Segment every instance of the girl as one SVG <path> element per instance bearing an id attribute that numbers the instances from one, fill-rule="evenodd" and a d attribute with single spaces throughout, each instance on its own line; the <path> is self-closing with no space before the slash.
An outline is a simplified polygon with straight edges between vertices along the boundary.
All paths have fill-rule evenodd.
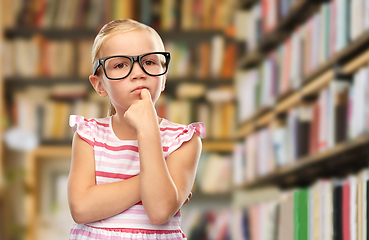
<path id="1" fill-rule="evenodd" d="M 68 197 L 71 213 L 75 223 L 71 229 L 70 239 L 186 239 L 180 228 L 180 208 L 191 195 L 190 191 L 193 185 L 198 162 L 201 151 L 201 138 L 205 137 L 205 129 L 203 123 L 195 123 L 187 126 L 173 123 L 157 116 L 154 105 L 165 86 L 170 58 L 170 54 L 164 51 L 164 45 L 158 34 L 151 28 L 135 21 L 126 19 L 113 21 L 105 25 L 100 31 L 95 39 L 92 50 L 93 72 L 89 79 L 97 93 L 103 97 L 109 97 L 111 104 L 110 116 L 102 119 L 86 119 L 80 116 L 71 116 L 70 124 L 74 131 L 71 166 L 68 185 Z"/>

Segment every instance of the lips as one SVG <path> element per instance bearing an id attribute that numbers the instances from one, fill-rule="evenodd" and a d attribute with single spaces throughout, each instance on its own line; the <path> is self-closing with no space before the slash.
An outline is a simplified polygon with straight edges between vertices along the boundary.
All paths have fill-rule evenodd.
<path id="1" fill-rule="evenodd" d="M 149 88 L 142 86 L 138 86 L 140 87 L 137 87 L 130 92 L 136 93 L 140 93 L 142 90 L 143 89 L 147 89 Z"/>

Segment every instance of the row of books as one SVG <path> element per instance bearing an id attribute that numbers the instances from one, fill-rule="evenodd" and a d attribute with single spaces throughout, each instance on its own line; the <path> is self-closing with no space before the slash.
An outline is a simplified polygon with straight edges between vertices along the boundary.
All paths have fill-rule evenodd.
<path id="1" fill-rule="evenodd" d="M 191 46 L 185 43 L 169 41 L 165 43 L 166 50 L 171 53 L 172 58 L 170 63 L 169 74 L 168 72 L 169 79 L 174 78 L 178 78 L 195 77 L 201 79 L 217 78 L 228 79 L 232 79 L 236 65 L 237 57 L 237 46 L 235 42 L 229 42 L 221 35 L 213 36 L 210 41 L 204 41 L 195 46 Z"/>
<path id="2" fill-rule="evenodd" d="M 341 179 L 320 179 L 310 186 L 306 188 L 300 188 L 282 192 L 279 198 L 271 201 L 263 202 L 249 206 L 243 212 L 243 222 L 239 223 L 242 227 L 238 229 L 237 235 L 237 239 L 266 240 L 275 240 L 279 239 L 294 240 L 316 240 L 320 239 L 329 240 L 363 240 L 369 238 L 368 225 L 368 202 L 369 173 L 367 168 L 358 173 L 350 175 Z"/>
<path id="3" fill-rule="evenodd" d="M 68 124 L 69 115 L 74 114 L 81 115 L 87 118 L 96 117 L 105 117 L 108 111 L 108 103 L 107 98 L 101 98 L 85 84 L 79 84 L 55 84 L 52 88 L 39 86 L 28 87 L 23 90 L 18 91 L 14 94 L 11 108 L 9 108 L 9 119 L 10 125 L 19 127 L 37 135 L 41 141 L 68 140 L 72 133 L 66 129 L 70 128 Z M 166 97 L 164 93 L 158 101 L 156 105 L 158 115 L 174 122 L 185 124 L 189 124 L 196 121 L 204 122 L 207 132 L 208 139 L 232 139 L 235 131 L 235 105 L 233 102 L 207 103 L 205 102 L 199 103 L 194 100 L 186 99 L 174 99 Z"/>
<path id="4" fill-rule="evenodd" d="M 199 29 L 223 29 L 227 27 L 231 24 L 231 11 L 233 6 L 232 2 L 226 1 L 213 1 L 205 0 L 187 1 L 165 0 L 142 0 L 138 1 L 128 0 L 108 0 L 104 1 L 96 0 L 79 0 L 81 1 L 67 0 L 62 1 L 56 0 L 33 0 L 29 1 L 15 0 L 16 1 L 4 2 L 5 13 L 4 24 L 7 28 L 19 26 L 24 27 L 47 28 L 85 28 L 96 29 L 108 22 L 115 19 L 129 18 L 138 20 L 157 29 L 171 30 L 180 28 L 184 30 Z"/>
<path id="5" fill-rule="evenodd" d="M 369 5 L 366 0 L 333 0 L 321 4 L 319 10 L 308 20 L 301 26 L 297 27 L 293 35 L 299 34 L 302 35 L 310 35 L 306 41 L 314 41 L 313 46 L 323 45 L 318 48 L 325 48 L 323 54 L 328 55 L 340 50 L 347 45 L 349 41 L 357 38 L 363 31 L 369 27 L 369 15 L 367 12 Z M 247 26 L 244 30 L 248 40 L 249 50 L 253 50 L 262 39 L 263 35 L 267 34 L 277 26 L 279 17 L 278 12 L 287 12 L 283 9 L 290 9 L 283 6 L 283 1 L 279 1 L 278 7 L 278 1 L 272 0 L 264 0 L 255 5 L 251 10 L 242 13 Z M 288 1 L 291 8 L 299 1 Z M 322 54 L 320 49 L 316 51 L 318 55 Z"/>
<path id="6" fill-rule="evenodd" d="M 77 76 L 83 78 L 91 74 L 92 68 L 91 58 L 92 40 L 88 39 L 78 40 L 58 40 L 48 39 L 40 35 L 34 35 L 31 39 L 19 38 L 4 41 L 5 44 L 3 57 L 5 66 L 4 69 L 4 76 L 7 77 L 19 76 L 24 77 L 35 77 L 39 76 L 50 77 L 64 77 Z M 203 42 L 198 46 L 191 47 L 185 43 L 171 42 L 166 43 L 166 50 L 171 52 L 172 57 L 169 69 L 169 80 L 177 79 L 181 79 L 193 77 L 206 80 L 210 78 L 232 79 L 235 67 L 237 47 L 235 42 L 226 43 L 225 37 L 219 36 L 215 36 L 212 40 Z"/>
<path id="7" fill-rule="evenodd" d="M 77 115 L 81 115 L 87 118 L 96 117 L 102 117 L 106 116 L 109 105 L 105 98 L 101 98 L 94 92 L 89 94 L 85 84 L 79 86 L 74 84 L 69 86 L 56 85 L 53 89 L 46 87 L 29 87 L 21 91 L 15 93 L 13 102 L 9 112 L 10 123 L 12 127 L 16 127 L 23 130 L 34 134 L 37 138 L 39 142 L 62 141 L 70 140 L 73 133 L 70 129 L 69 124 L 69 116 L 73 114 Z M 90 101 L 83 100 L 87 98 Z"/>
<path id="8" fill-rule="evenodd" d="M 313 72 L 346 47 L 351 41 L 368 32 L 369 24 L 369 15 L 366 10 L 369 6 L 366 1 L 359 0 L 355 1 L 341 0 L 334 0 L 321 5 L 319 10 L 301 26 L 297 27 L 295 31 L 279 46 L 274 51 L 270 52 L 260 65 L 239 78 L 241 91 L 248 91 L 247 97 L 256 99 L 250 102 L 245 99 L 240 99 L 240 103 L 245 106 L 248 110 L 242 114 L 242 119 L 244 119 L 261 107 L 273 106 L 276 98 L 285 94 L 292 90 L 299 88 L 305 79 Z M 246 96 L 240 96 L 240 98 L 246 98 Z"/>
<path id="9" fill-rule="evenodd" d="M 181 227 L 186 236 L 188 240 L 209 239 L 225 240 L 230 239 L 239 239 L 237 238 L 232 238 L 231 225 L 232 212 L 229 206 L 225 207 L 221 207 L 212 209 L 197 209 L 196 207 L 190 208 L 187 210 L 182 210 L 182 218 Z"/>
<path id="10" fill-rule="evenodd" d="M 236 108 L 235 103 L 231 101 L 223 102 L 207 102 L 190 99 L 174 99 L 163 94 L 159 99 L 156 104 L 158 115 L 171 121 L 183 124 L 189 124 L 192 122 L 204 122 L 206 129 L 207 140 L 216 139 L 234 139 L 236 128 Z"/>
<path id="11" fill-rule="evenodd" d="M 293 9 L 293 6 L 300 0 L 282 0 L 278 1 L 276 0 L 261 0 L 263 1 L 258 1 L 249 9 L 247 11 L 243 10 L 244 20 L 244 27 L 243 31 L 247 34 L 248 42 L 247 42 L 249 50 L 255 49 L 258 43 L 262 40 L 264 36 L 271 32 L 277 27 L 279 22 Z"/>
<path id="12" fill-rule="evenodd" d="M 232 183 L 231 179 L 232 173 L 232 156 L 228 154 L 224 155 L 203 151 L 200 158 L 198 168 L 196 175 L 196 179 L 195 188 L 201 192 L 205 194 L 226 194 L 231 191 Z"/>
<path id="13" fill-rule="evenodd" d="M 247 136 L 244 143 L 240 143 L 239 149 L 236 151 L 238 158 L 242 158 L 245 160 L 238 160 L 240 166 L 245 165 L 246 172 L 244 177 L 240 176 L 238 179 L 252 180 L 257 176 L 261 176 L 271 172 L 278 166 L 282 166 L 290 164 L 303 157 L 329 149 L 341 142 L 348 140 L 353 140 L 369 131 L 369 113 L 368 115 L 369 104 L 368 95 L 369 78 L 368 65 L 360 69 L 352 76 L 338 76 L 330 82 L 329 86 L 323 89 L 309 100 L 294 108 L 288 111 L 285 118 L 277 119 L 264 128 Z"/>
<path id="14" fill-rule="evenodd" d="M 92 44 L 92 40 L 80 40 L 76 41 L 48 39 L 39 35 L 34 35 L 31 39 L 21 38 L 17 38 L 13 40 L 4 40 L 3 56 L 4 62 L 3 75 L 6 77 L 12 77 L 16 76 L 25 77 L 67 77 L 76 76 L 82 78 L 88 77 L 92 72 L 91 54 Z"/>

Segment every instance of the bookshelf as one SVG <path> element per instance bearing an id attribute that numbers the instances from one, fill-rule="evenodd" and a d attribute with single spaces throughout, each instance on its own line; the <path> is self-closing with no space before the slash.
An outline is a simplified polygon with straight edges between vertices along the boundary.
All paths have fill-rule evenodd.
<path id="1" fill-rule="evenodd" d="M 66 121 L 59 126 L 55 124 L 50 128 L 50 122 L 57 122 L 43 117 L 39 112 L 52 110 L 62 119 L 68 119 L 66 113 L 81 108 L 95 113 L 94 117 L 102 117 L 106 115 L 107 102 L 98 100 L 94 96 L 94 91 L 87 79 L 91 69 L 90 54 L 92 41 L 102 24 L 114 19 L 128 17 L 140 20 L 139 10 L 146 10 L 145 17 L 151 16 L 149 23 L 156 29 L 166 45 L 170 45 L 175 51 L 174 56 L 179 55 L 183 49 L 191 54 L 191 59 L 206 65 L 209 69 L 205 72 L 198 73 L 195 66 L 189 66 L 188 74 L 173 74 L 169 76 L 166 85 L 164 107 L 168 107 L 168 102 L 173 100 L 187 102 L 191 105 L 208 105 L 211 112 L 214 105 L 220 106 L 218 102 L 213 104 L 206 96 L 209 91 L 233 88 L 232 61 L 228 61 L 227 69 L 216 73 L 212 72 L 210 59 L 199 59 L 199 45 L 211 48 L 215 37 L 223 45 L 221 54 L 232 59 L 237 57 L 226 52 L 229 45 L 234 55 L 236 44 L 232 38 L 232 29 L 228 29 L 229 21 L 222 14 L 219 9 L 231 10 L 227 3 L 222 3 L 213 8 L 214 13 L 207 11 L 207 16 L 195 11 L 190 1 L 183 1 L 183 6 L 160 6 L 160 2 L 167 4 L 171 1 L 126 1 L 127 5 L 123 5 L 121 0 L 108 0 L 103 2 L 90 0 L 78 1 L 69 0 L 63 1 L 50 0 L 46 6 L 44 1 L 35 0 L 28 4 L 2 1 L 8 11 L 3 14 L 5 21 L 0 30 L 4 38 L 3 44 L 5 51 L 2 58 L 10 58 L 25 49 L 32 49 L 40 53 L 26 51 L 22 56 L 23 64 L 8 63 L 4 72 L 0 70 L 0 105 L 4 105 L 5 116 L 10 125 L 15 125 L 23 116 L 31 120 L 25 125 L 38 133 L 41 137 L 41 144 L 35 149 L 26 153 L 23 157 L 25 173 L 24 179 L 26 195 L 23 203 L 25 211 L 22 223 L 26 229 L 24 239 L 35 239 L 40 219 L 40 175 L 43 160 L 70 156 L 71 132 Z M 231 134 L 219 138 L 214 135 L 203 141 L 203 150 L 212 153 L 231 154 L 235 141 Z M 183 85 L 200 85 L 205 91 L 193 98 L 178 97 L 177 93 Z M 176 12 L 170 7 L 180 8 L 185 8 L 187 12 L 173 18 L 160 18 L 170 12 Z M 140 4 L 154 4 L 157 12 L 146 12 L 150 8 L 140 9 Z M 48 51 L 61 51 L 64 60 L 60 60 L 56 54 L 42 55 Z M 27 105 L 31 110 L 29 116 L 21 115 L 20 109 Z M 203 121 L 196 118 L 195 109 L 191 108 L 190 121 Z M 59 65 L 59 69 L 52 68 L 46 69 L 39 66 L 50 64 Z M 222 198 L 229 202 L 231 194 L 225 194 Z M 175 59 L 171 59 L 171 66 L 174 70 Z M 235 103 L 233 98 L 228 103 L 234 107 Z M 40 121 L 42 127 L 33 124 Z M 42 109 L 45 102 L 49 108 Z M 78 11 L 66 11 L 72 9 L 76 7 Z M 92 105 L 82 105 L 89 101 Z M 211 120 L 215 115 L 206 117 Z M 78 66 L 69 66 L 71 62 Z M 214 4 L 209 2 L 207 8 Z M 123 11 L 129 8 L 133 11 Z M 55 64 L 55 61 L 64 61 Z"/>
<path id="2" fill-rule="evenodd" d="M 301 87 L 291 92 L 287 95 L 281 96 L 276 102 L 273 107 L 260 109 L 248 119 L 241 123 L 237 133 L 237 138 L 241 139 L 256 131 L 261 128 L 265 127 L 289 109 L 299 105 L 307 98 L 312 95 L 316 95 L 322 89 L 327 87 L 339 70 L 339 74 L 351 75 L 361 67 L 366 65 L 369 60 L 369 50 L 366 49 L 366 45 L 369 40 L 369 32 L 365 31 L 361 36 L 355 39 L 345 48 L 338 52 L 331 58 L 302 80 L 303 84 Z M 317 161 L 322 161 L 321 159 L 330 158 L 330 156 L 344 153 L 347 151 L 341 149 L 350 149 L 354 146 L 360 146 L 360 143 L 365 144 L 365 140 L 359 140 L 358 138 L 357 142 L 348 141 L 348 142 L 329 150 L 327 153 L 322 153 L 322 156 L 317 156 L 307 157 L 307 159 L 320 159 Z M 297 163 L 304 162 L 304 164 L 297 164 L 297 168 L 303 168 L 306 162 L 310 165 L 310 160 L 307 161 L 297 160 Z M 245 185 L 252 187 L 259 185 L 256 180 L 254 183 Z M 294 173 L 293 171 L 294 167 L 288 167 L 288 174 Z M 279 173 L 279 168 L 275 175 L 284 175 Z M 259 182 L 265 182 L 264 178 Z M 272 178 L 275 179 L 274 172 Z M 286 172 L 285 170 L 281 170 L 281 172 Z M 269 180 L 269 184 L 273 182 Z M 318 160 L 311 160 L 313 162 Z M 265 177 L 266 179 L 270 177 Z"/>
<path id="3" fill-rule="evenodd" d="M 238 144 L 244 152 L 238 153 L 244 162 L 234 168 L 242 167 L 246 173 L 240 175 L 244 182 L 235 184 L 235 191 L 259 191 L 268 187 L 274 187 L 280 190 L 280 194 L 271 199 L 266 198 L 246 207 L 245 214 L 251 223 L 243 228 L 252 239 L 262 239 L 266 237 L 258 227 L 273 229 L 278 236 L 270 239 L 319 239 L 340 239 L 341 234 L 357 239 L 367 239 L 367 185 L 369 161 L 367 115 L 367 70 L 369 61 L 367 12 L 361 9 L 368 7 L 366 1 L 292 1 L 286 16 L 279 19 L 271 31 L 262 34 L 258 44 L 248 50 L 240 62 L 238 81 L 255 81 L 255 107 L 247 113 L 247 117 L 240 118 L 237 132 Z M 275 7 L 273 1 L 240 1 L 240 6 L 247 6 L 245 11 L 249 16 L 258 3 L 264 7 L 268 4 Z M 268 84 L 275 86 L 278 90 L 268 91 L 273 101 L 262 102 L 263 88 L 270 90 Z M 295 43 L 296 38 L 303 42 L 299 48 L 288 48 Z M 288 75 L 294 67 L 302 70 L 296 75 Z M 264 81 L 264 75 L 273 78 L 270 82 Z M 248 34 L 249 40 L 254 41 L 255 36 Z M 300 55 L 293 57 L 293 51 L 298 51 Z M 294 21 L 294 17 L 302 15 L 300 20 Z M 275 73 L 283 72 L 289 76 L 279 75 Z M 340 93 L 336 92 L 338 86 L 342 87 Z M 299 84 L 292 85 L 297 77 Z M 264 24 L 259 22 L 259 31 L 263 31 L 260 27 Z M 293 65 L 292 61 L 298 61 L 299 65 Z M 352 211 L 350 221 L 347 212 Z M 284 81 L 291 85 L 285 88 Z M 301 150 L 302 144 L 308 149 Z M 302 14 L 308 8 L 307 15 Z M 237 102 L 242 107 L 247 105 Z M 266 68 L 270 64 L 274 67 Z"/>

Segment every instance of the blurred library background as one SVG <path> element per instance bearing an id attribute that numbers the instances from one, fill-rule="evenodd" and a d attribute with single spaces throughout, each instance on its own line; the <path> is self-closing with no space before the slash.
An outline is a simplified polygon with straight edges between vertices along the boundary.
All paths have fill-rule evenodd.
<path id="1" fill-rule="evenodd" d="M 106 117 L 109 102 L 95 93 L 88 80 L 91 70 L 91 48 L 93 40 L 102 25 L 114 19 L 131 18 L 151 26 L 158 31 L 172 56 L 166 88 L 156 105 L 158 115 L 174 122 L 185 124 L 197 121 L 205 122 L 207 132 L 190 202 L 182 207 L 182 228 L 189 240 L 217 239 L 254 240 L 369 240 L 368 222 L 369 170 L 369 0 L 96 0 L 1 0 L 0 39 L 1 53 L 0 80 L 0 240 L 21 240 L 68 239 L 72 219 L 69 212 L 66 189 L 70 161 L 72 132 L 68 123 L 71 113 L 87 117 Z"/>

